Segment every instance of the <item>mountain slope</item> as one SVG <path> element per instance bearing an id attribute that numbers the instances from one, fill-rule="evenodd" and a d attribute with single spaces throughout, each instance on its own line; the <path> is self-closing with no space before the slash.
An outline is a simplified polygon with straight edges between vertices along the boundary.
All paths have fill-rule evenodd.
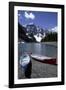
<path id="1" fill-rule="evenodd" d="M 30 39 L 26 34 L 26 28 L 22 26 L 18 23 L 18 37 L 19 41 L 32 42 L 36 41 L 32 35 Z"/>

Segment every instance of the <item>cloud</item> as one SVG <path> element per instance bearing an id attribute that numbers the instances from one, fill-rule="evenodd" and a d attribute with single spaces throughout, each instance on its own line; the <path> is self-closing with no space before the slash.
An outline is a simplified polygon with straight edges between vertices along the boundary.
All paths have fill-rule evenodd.
<path id="1" fill-rule="evenodd" d="M 32 13 L 25 12 L 24 14 L 27 19 L 35 19 L 35 15 Z"/>
<path id="2" fill-rule="evenodd" d="M 52 30 L 52 32 L 57 32 L 58 31 L 58 27 L 56 26 L 50 30 Z"/>

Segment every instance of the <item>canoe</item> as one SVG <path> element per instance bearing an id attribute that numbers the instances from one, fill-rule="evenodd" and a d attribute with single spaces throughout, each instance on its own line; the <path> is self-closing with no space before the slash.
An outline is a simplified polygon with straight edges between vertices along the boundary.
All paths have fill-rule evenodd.
<path id="1" fill-rule="evenodd" d="M 26 55 L 22 55 L 20 58 L 20 64 L 23 68 L 24 67 L 30 62 L 30 57 L 27 53 Z"/>
<path id="2" fill-rule="evenodd" d="M 49 60 L 54 58 L 56 57 L 51 57 L 39 55 L 33 55 L 32 53 L 31 57 L 39 60 Z"/>
<path id="3" fill-rule="evenodd" d="M 39 55 L 33 54 L 30 56 L 35 60 L 43 63 L 54 64 L 56 65 L 57 64 L 57 60 L 56 57 L 51 57 Z"/>

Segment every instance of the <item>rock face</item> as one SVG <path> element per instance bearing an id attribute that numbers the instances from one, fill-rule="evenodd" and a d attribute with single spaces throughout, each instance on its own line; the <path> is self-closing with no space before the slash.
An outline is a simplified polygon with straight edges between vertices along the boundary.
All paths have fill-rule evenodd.
<path id="1" fill-rule="evenodd" d="M 52 30 L 49 31 L 48 29 L 43 29 L 38 26 L 36 26 L 36 25 L 32 23 L 25 26 L 23 26 L 18 23 L 18 35 L 19 41 L 30 42 L 38 42 L 51 41 L 57 41 L 57 32 L 52 32 Z"/>
<path id="2" fill-rule="evenodd" d="M 33 24 L 30 24 L 26 25 L 27 34 L 28 33 L 33 33 L 33 35 L 37 34 L 37 29 L 35 25 Z"/>
<path id="3" fill-rule="evenodd" d="M 18 37 L 19 41 L 30 42 L 35 42 L 36 41 L 32 34 L 28 35 L 30 36 L 26 35 L 26 28 L 21 25 L 18 23 Z"/>

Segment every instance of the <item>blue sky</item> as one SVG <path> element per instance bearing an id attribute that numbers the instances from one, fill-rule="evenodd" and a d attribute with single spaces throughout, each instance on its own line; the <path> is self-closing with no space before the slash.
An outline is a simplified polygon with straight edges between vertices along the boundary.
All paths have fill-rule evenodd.
<path id="1" fill-rule="evenodd" d="M 33 11 L 25 11 L 19 10 L 18 13 L 18 21 L 21 25 L 25 25 L 31 23 L 33 23 L 38 26 L 42 28 L 45 28 L 50 29 L 56 27 L 57 27 L 57 13 L 55 12 L 47 12 Z"/>

